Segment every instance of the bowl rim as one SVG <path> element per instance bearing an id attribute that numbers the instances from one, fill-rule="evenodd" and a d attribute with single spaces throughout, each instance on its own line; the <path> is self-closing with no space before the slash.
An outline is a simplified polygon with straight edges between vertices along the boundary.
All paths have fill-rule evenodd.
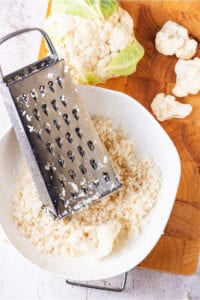
<path id="1" fill-rule="evenodd" d="M 139 107 L 140 111 L 141 110 L 150 117 L 153 121 L 157 123 L 157 126 L 159 126 L 166 138 L 167 138 L 176 154 L 177 158 L 177 164 L 179 169 L 178 171 L 179 175 L 177 179 L 177 186 L 173 194 L 174 201 L 172 201 L 170 210 L 165 215 L 165 222 L 163 222 L 162 226 L 160 229 L 160 234 L 155 237 L 157 238 L 154 238 L 154 243 L 148 249 L 146 256 L 137 261 L 135 265 L 131 265 L 128 267 L 124 268 L 123 272 L 126 272 L 135 267 L 151 252 L 162 235 L 162 233 L 166 225 L 172 210 L 174 204 L 177 191 L 179 186 L 181 171 L 181 164 L 179 155 L 177 150 L 174 144 L 171 139 L 166 132 L 162 127 L 145 107 L 136 100 L 128 95 L 124 93 L 99 87 L 93 86 L 79 85 L 77 90 L 84 92 L 85 89 L 86 91 L 91 90 L 106 93 L 104 92 L 113 94 L 114 93 L 118 95 L 122 95 L 127 98 L 127 100 L 135 101 L 134 102 L 134 104 Z M 7 235 L 3 227 L 4 226 L 1 226 L 9 242 L 17 251 L 21 255 L 27 260 L 31 263 L 44 270 L 54 275 L 58 276 L 63 277 L 63 275 L 42 266 L 34 262 L 18 249 L 12 242 Z M 104 277 L 100 276 L 100 277 L 96 276 L 95 279 L 91 278 L 81 278 L 77 279 L 77 278 L 72 276 L 68 279 L 77 280 L 97 280 L 104 279 L 115 276 L 116 276 L 122 273 L 120 273 L 114 274 L 113 276 L 112 271 L 108 271 L 106 276 Z M 12 132 L 11 124 L 4 130 L 4 134 L 0 137 L 0 144 L 4 138 L 5 137 Z"/>

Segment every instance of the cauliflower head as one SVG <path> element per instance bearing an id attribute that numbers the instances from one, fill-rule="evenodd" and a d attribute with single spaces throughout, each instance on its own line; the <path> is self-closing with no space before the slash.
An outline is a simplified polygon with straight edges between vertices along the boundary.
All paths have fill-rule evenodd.
<path id="1" fill-rule="evenodd" d="M 167 21 L 156 35 L 155 42 L 155 46 L 158 52 L 162 54 L 172 56 L 170 55 L 175 55 L 179 58 L 185 59 L 189 59 L 193 57 L 195 54 L 197 50 L 197 46 L 198 44 L 196 40 L 192 39 L 189 38 L 187 29 L 175 22 L 171 21 Z"/>
<path id="2" fill-rule="evenodd" d="M 171 95 L 166 95 L 163 93 L 158 93 L 154 98 L 151 104 L 151 107 L 154 114 L 159 121 L 162 121 L 167 120 L 173 118 L 183 118 L 189 115 L 190 114 L 192 110 L 192 106 L 189 104 L 184 104 L 178 101 L 177 101 L 175 97 Z"/>
<path id="3" fill-rule="evenodd" d="M 174 95 L 175 95 L 179 97 L 184 97 L 188 95 L 189 94 L 197 94 L 200 90 L 200 58 L 195 57 L 197 58 L 195 58 L 191 60 L 185 60 L 179 59 L 175 66 L 176 80 L 175 86 L 174 87 L 172 91 Z"/>
<path id="4" fill-rule="evenodd" d="M 80 13 L 77 15 L 68 10 L 66 11 L 68 3 L 72 3 L 72 1 L 63 1 L 61 9 L 56 3 L 60 0 L 54 1 L 54 8 L 51 14 L 47 19 L 45 23 L 45 29 L 52 40 L 58 52 L 59 56 L 64 58 L 74 81 L 78 83 L 86 83 L 91 84 L 105 81 L 110 78 L 122 75 L 128 75 L 134 72 L 137 64 L 144 54 L 144 49 L 134 37 L 133 28 L 133 21 L 130 15 L 124 10 L 117 5 L 112 13 L 106 17 L 102 18 L 102 14 L 94 13 L 91 18 L 90 10 L 86 16 L 87 10 L 84 10 L 84 16 Z M 102 3 L 113 3 L 117 1 L 99 1 Z M 77 5 L 86 3 L 84 0 L 79 0 Z"/>

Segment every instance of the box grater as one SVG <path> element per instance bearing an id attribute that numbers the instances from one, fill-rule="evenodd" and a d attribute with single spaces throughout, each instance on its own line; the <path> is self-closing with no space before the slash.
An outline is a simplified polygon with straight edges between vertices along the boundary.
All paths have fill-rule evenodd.
<path id="1" fill-rule="evenodd" d="M 71 214 L 89 205 L 93 202 L 115 191 L 121 187 L 108 155 L 97 134 L 90 118 L 84 107 L 77 90 L 74 85 L 68 72 L 63 59 L 59 59 L 52 43 L 47 34 L 42 30 L 38 28 L 30 28 L 17 31 L 6 36 L 0 40 L 0 44 L 11 38 L 23 33 L 35 30 L 39 31 L 45 39 L 48 47 L 50 51 L 50 55 L 43 59 L 22 68 L 8 75 L 2 77 L 2 87 L 4 102 L 14 127 L 19 142 L 40 195 L 40 199 L 49 207 L 50 211 L 55 217 L 60 218 Z"/>

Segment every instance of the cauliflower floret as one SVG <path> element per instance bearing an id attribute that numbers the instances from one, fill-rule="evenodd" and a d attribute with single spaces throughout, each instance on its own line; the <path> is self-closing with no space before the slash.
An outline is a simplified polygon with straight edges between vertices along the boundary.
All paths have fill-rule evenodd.
<path id="1" fill-rule="evenodd" d="M 176 79 L 176 83 L 172 91 L 175 96 L 180 97 L 184 97 L 188 95 L 189 94 L 197 94 L 200 90 L 200 58 L 195 58 L 191 60 L 185 60 L 179 59 L 175 66 Z"/>
<path id="2" fill-rule="evenodd" d="M 193 39 L 189 39 L 188 32 L 188 30 L 182 26 L 175 22 L 171 21 L 167 21 L 156 35 L 155 42 L 155 46 L 158 51 L 162 54 L 167 55 L 174 55 L 174 54 L 179 58 L 185 59 L 189 59 L 193 57 L 195 54 L 197 50 L 197 45 L 198 45 L 197 41 Z"/>
<path id="3" fill-rule="evenodd" d="M 109 64 L 110 60 L 114 57 L 123 49 L 124 49 L 132 43 L 134 39 L 133 28 L 133 21 L 130 15 L 126 11 L 119 7 L 108 19 L 104 20 L 100 18 L 92 19 L 82 18 L 77 16 L 53 12 L 47 19 L 45 23 L 45 28 L 55 45 L 59 55 L 64 58 L 73 78 L 77 82 L 84 82 L 85 78 L 85 74 L 89 73 L 93 74 L 102 81 L 104 81 L 113 76 L 105 71 L 106 66 Z"/>
<path id="4" fill-rule="evenodd" d="M 112 52 L 117 52 L 125 48 L 130 44 L 133 39 L 132 36 L 126 34 L 126 27 L 124 27 L 120 28 L 120 26 L 116 26 L 114 29 L 112 34 L 109 40 L 110 46 L 111 53 Z"/>
<path id="5" fill-rule="evenodd" d="M 184 104 L 178 101 L 177 102 L 175 97 L 170 95 L 166 95 L 163 93 L 158 93 L 154 98 L 151 104 L 151 107 L 154 114 L 159 121 L 162 121 L 167 120 L 173 118 L 183 118 L 187 116 L 191 113 L 193 107 L 189 104 Z"/>
<path id="6" fill-rule="evenodd" d="M 195 54 L 197 49 L 197 45 L 198 45 L 197 41 L 193 39 L 188 39 L 181 48 L 177 49 L 176 54 L 177 57 L 180 58 L 184 59 L 188 59 L 192 58 Z"/>

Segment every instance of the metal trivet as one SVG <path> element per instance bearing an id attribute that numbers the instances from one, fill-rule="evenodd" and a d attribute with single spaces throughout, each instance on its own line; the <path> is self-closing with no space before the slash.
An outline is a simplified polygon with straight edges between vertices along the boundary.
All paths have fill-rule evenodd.
<path id="1" fill-rule="evenodd" d="M 101 285 L 95 285 L 87 283 L 76 281 L 66 280 L 66 283 L 70 285 L 75 286 L 89 288 L 101 290 L 108 291 L 116 292 L 120 292 L 124 291 L 125 287 L 126 287 L 128 272 L 124 272 L 126 273 L 121 274 L 122 280 L 120 287 L 109 287 Z"/>

